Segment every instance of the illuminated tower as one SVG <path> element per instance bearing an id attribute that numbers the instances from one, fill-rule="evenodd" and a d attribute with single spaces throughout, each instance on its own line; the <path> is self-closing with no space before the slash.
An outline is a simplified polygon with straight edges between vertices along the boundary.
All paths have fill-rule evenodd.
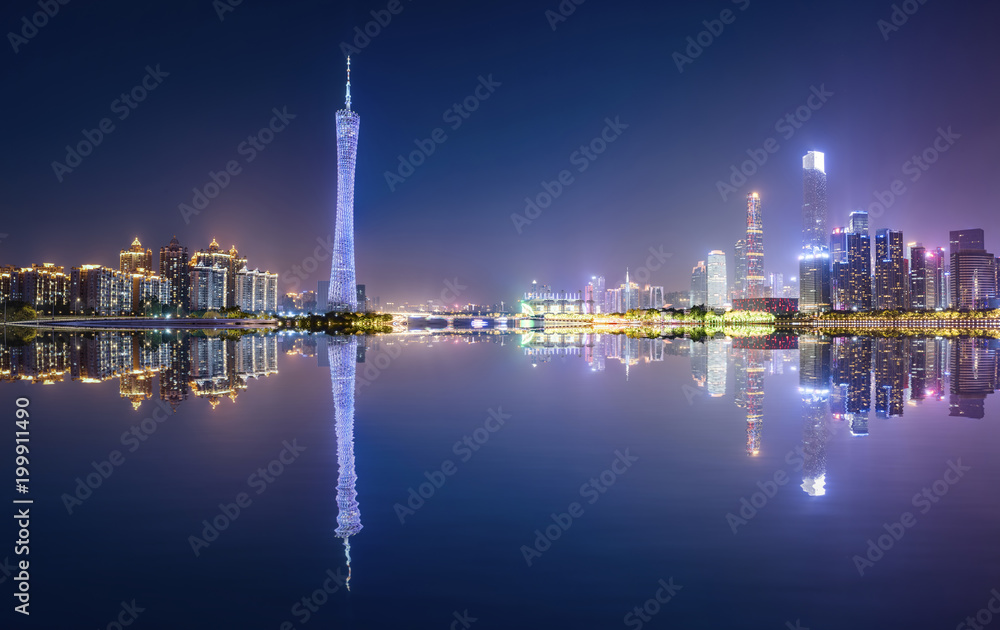
<path id="1" fill-rule="evenodd" d="M 746 271 L 746 288 L 745 293 L 747 298 L 766 297 L 765 290 L 763 229 L 760 197 L 757 192 L 747 194 L 747 235 L 745 243 Z"/>
<path id="2" fill-rule="evenodd" d="M 349 538 L 359 532 L 362 528 L 355 486 L 356 480 L 353 437 L 354 409 L 354 396 L 358 340 L 352 336 L 348 338 L 334 337 L 329 340 L 328 353 L 334 402 L 339 472 L 337 487 L 338 525 L 335 531 L 337 537 L 343 538 L 348 570 L 347 586 L 349 591 L 350 569 L 351 562 Z"/>
<path id="3" fill-rule="evenodd" d="M 328 300 L 328 308 L 333 311 L 354 312 L 358 310 L 354 247 L 354 224 L 353 220 L 355 168 L 360 117 L 351 108 L 350 79 L 350 58 L 348 57 L 347 72 L 346 107 L 336 112 L 338 165 L 336 224 Z"/>
<path id="4" fill-rule="evenodd" d="M 802 244 L 803 248 L 816 248 L 825 246 L 829 237 L 827 226 L 827 179 L 825 171 L 825 157 L 822 152 L 810 151 L 803 157 L 803 221 Z"/>

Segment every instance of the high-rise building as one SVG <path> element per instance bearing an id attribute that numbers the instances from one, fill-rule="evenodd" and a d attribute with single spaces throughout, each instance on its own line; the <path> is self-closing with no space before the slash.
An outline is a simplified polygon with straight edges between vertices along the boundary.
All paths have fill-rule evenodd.
<path id="1" fill-rule="evenodd" d="M 772 273 L 774 272 L 768 274 L 769 279 L 768 283 L 771 293 L 771 297 L 776 298 L 784 297 L 785 289 L 784 278 L 784 274 L 780 273 Z"/>
<path id="2" fill-rule="evenodd" d="M 831 265 L 841 262 L 847 262 L 847 238 L 848 230 L 843 227 L 835 227 L 831 235 L 830 240 L 829 249 Z"/>
<path id="3" fill-rule="evenodd" d="M 820 312 L 830 310 L 831 306 L 830 285 L 830 255 L 826 246 L 817 246 L 809 248 L 804 247 L 799 257 L 799 309 L 808 312 Z"/>
<path id="4" fill-rule="evenodd" d="M 650 294 L 650 308 L 659 309 L 663 308 L 665 303 L 664 296 L 664 290 L 662 286 L 651 286 L 649 290 Z"/>
<path id="5" fill-rule="evenodd" d="M 968 229 L 950 232 L 950 291 L 952 308 L 969 310 L 986 307 L 989 299 L 997 297 L 996 263 L 993 254 L 985 250 L 983 229 Z"/>
<path id="6" fill-rule="evenodd" d="M 746 288 L 745 293 L 747 298 L 767 297 L 765 288 L 763 227 L 761 201 L 757 192 L 751 192 L 747 198 L 747 231 L 745 255 L 746 259 Z"/>
<path id="7" fill-rule="evenodd" d="M 238 272 L 247 267 L 247 259 L 241 256 L 234 245 L 227 251 L 222 249 L 214 237 L 207 250 L 200 250 L 191 256 L 190 266 L 213 267 L 220 267 L 226 270 L 223 304 L 222 308 L 232 308 L 238 306 L 237 291 L 235 279 Z"/>
<path id="8" fill-rule="evenodd" d="M 928 283 L 928 257 L 924 245 L 917 243 L 910 246 L 910 304 L 912 309 L 919 310 L 933 309 L 934 299 L 933 293 L 929 296 L 928 285 L 933 289 L 933 277 Z"/>
<path id="9" fill-rule="evenodd" d="M 848 230 L 850 233 L 859 234 L 866 236 L 870 236 L 869 231 L 869 216 L 867 211 L 861 210 L 851 212 L 849 222 Z"/>
<path id="10" fill-rule="evenodd" d="M 363 284 L 357 284 L 356 287 L 356 296 L 358 308 L 359 309 L 364 312 L 367 312 L 368 308 L 367 307 L 366 286 Z"/>
<path id="11" fill-rule="evenodd" d="M 706 306 L 708 299 L 708 287 L 707 283 L 708 277 L 707 269 L 705 261 L 699 261 L 697 265 L 692 269 L 690 297 L 690 306 Z"/>
<path id="12" fill-rule="evenodd" d="M 871 242 L 868 233 L 852 232 L 847 236 L 847 262 L 846 277 L 847 285 L 845 290 L 843 310 L 850 310 L 865 311 L 872 308 Z"/>
<path id="13" fill-rule="evenodd" d="M 348 57 L 347 72 L 346 107 L 336 113 L 338 161 L 338 191 L 334 246 L 331 269 L 329 302 L 329 311 L 358 311 L 354 248 L 354 186 L 357 145 L 360 121 L 359 115 L 351 109 L 350 76 L 350 57 Z"/>
<path id="14" fill-rule="evenodd" d="M 904 255 L 903 236 L 901 231 L 884 228 L 877 231 L 875 239 L 875 276 L 874 301 L 875 308 L 879 310 L 905 310 L 909 308 L 909 280 L 908 265 Z"/>
<path id="15" fill-rule="evenodd" d="M 742 299 L 748 297 L 745 295 L 746 285 L 746 256 L 745 254 L 746 244 L 745 240 L 741 239 L 735 243 L 734 250 L 734 281 L 730 295 L 730 300 Z"/>
<path id="16" fill-rule="evenodd" d="M 159 264 L 160 276 L 169 282 L 169 300 L 167 306 L 187 309 L 189 305 L 189 260 L 187 248 L 180 245 L 175 235 L 168 246 L 161 247 Z"/>
<path id="17" fill-rule="evenodd" d="M 945 271 L 947 257 L 943 248 L 940 247 L 927 251 L 925 264 L 926 270 L 926 279 L 927 309 L 946 309 L 949 305 L 948 277 Z"/>
<path id="18" fill-rule="evenodd" d="M 727 278 L 726 253 L 720 250 L 714 250 L 708 253 L 707 266 L 707 298 L 706 303 L 709 308 L 724 308 L 727 301 Z"/>
<path id="19" fill-rule="evenodd" d="M 152 272 L 152 250 L 143 248 L 137 236 L 132 243 L 129 249 L 120 251 L 120 258 L 119 271 L 123 273 Z"/>
<path id="20" fill-rule="evenodd" d="M 640 308 L 639 297 L 639 288 L 637 283 L 630 281 L 629 271 L 627 268 L 625 282 L 620 286 L 621 302 L 621 312 Z"/>
<path id="21" fill-rule="evenodd" d="M 827 179 L 825 171 L 825 157 L 822 152 L 810 151 L 803 158 L 803 220 L 802 247 L 810 249 L 827 246 L 829 234 L 827 227 Z"/>
<path id="22" fill-rule="evenodd" d="M 192 259 L 189 272 L 190 280 L 190 310 L 198 311 L 220 310 L 226 308 L 226 302 L 227 284 L 235 279 L 227 279 L 228 271 L 227 267 L 219 263 L 213 264 L 208 258 Z"/>
<path id="23" fill-rule="evenodd" d="M 584 287 L 584 312 L 590 314 L 595 313 L 594 294 L 594 280 L 597 278 L 593 278 L 591 282 Z"/>

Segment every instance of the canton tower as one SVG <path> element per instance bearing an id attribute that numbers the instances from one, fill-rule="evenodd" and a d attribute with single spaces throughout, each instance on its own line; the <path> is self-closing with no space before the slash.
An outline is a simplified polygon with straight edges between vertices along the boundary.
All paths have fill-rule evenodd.
<path id="1" fill-rule="evenodd" d="M 353 335 L 348 338 L 336 337 L 330 339 L 328 349 L 335 413 L 335 429 L 337 441 L 337 456 L 339 467 L 336 501 L 338 506 L 336 537 L 343 539 L 348 571 L 346 586 L 350 590 L 351 561 L 350 550 L 350 538 L 362 529 L 355 485 L 357 478 L 355 470 L 354 445 L 354 397 L 358 341 Z"/>
<path id="2" fill-rule="evenodd" d="M 343 312 L 356 312 L 358 307 L 354 249 L 354 224 L 353 220 L 355 168 L 360 117 L 351 108 L 350 75 L 350 57 L 348 57 L 347 70 L 346 108 L 336 112 L 338 166 L 336 224 L 328 300 L 328 310 Z"/>

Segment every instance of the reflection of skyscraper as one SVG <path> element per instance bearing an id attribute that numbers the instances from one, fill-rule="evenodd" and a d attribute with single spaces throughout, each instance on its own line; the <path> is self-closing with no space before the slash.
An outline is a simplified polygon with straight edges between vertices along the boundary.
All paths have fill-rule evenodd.
<path id="1" fill-rule="evenodd" d="M 709 342 L 705 341 L 698 341 L 690 340 L 690 345 L 691 367 L 692 378 L 698 388 L 705 388 L 708 380 L 708 371 L 709 367 L 708 358 L 708 352 Z"/>
<path id="2" fill-rule="evenodd" d="M 727 359 L 729 342 L 723 333 L 719 331 L 714 338 L 702 345 L 707 346 L 707 391 L 710 397 L 722 397 L 726 394 Z"/>
<path id="3" fill-rule="evenodd" d="M 803 476 L 802 489 L 811 496 L 820 496 L 825 494 L 825 474 L 826 470 L 825 451 L 828 432 L 827 420 L 829 415 L 829 404 L 831 373 L 831 353 L 832 345 L 830 339 L 822 336 L 804 335 L 799 337 L 799 390 L 802 402 L 802 413 L 804 422 L 803 451 Z"/>
<path id="4" fill-rule="evenodd" d="M 354 247 L 354 190 L 355 168 L 360 118 L 358 114 L 351 110 L 350 75 L 350 58 L 348 58 L 348 73 L 345 109 L 336 112 L 337 128 L 338 173 L 336 222 L 328 302 L 329 309 L 333 311 L 349 311 L 353 312 L 358 310 Z"/>
<path id="5" fill-rule="evenodd" d="M 984 403 L 986 396 L 993 393 L 996 382 L 997 354 L 994 342 L 979 338 L 962 337 L 951 340 L 952 350 L 951 362 L 950 409 L 949 415 L 973 418 L 984 418 Z"/>
<path id="6" fill-rule="evenodd" d="M 852 435 L 868 435 L 868 419 L 871 407 L 872 340 L 867 337 L 838 337 L 833 340 L 831 368 L 833 383 L 844 392 L 845 399 L 844 404 L 845 419 L 850 423 Z"/>
<path id="7" fill-rule="evenodd" d="M 353 427 L 354 423 L 354 396 L 358 342 L 356 336 L 346 337 L 335 337 L 330 340 L 328 349 L 335 413 L 339 474 L 337 487 L 338 525 L 335 531 L 336 536 L 343 539 L 348 570 L 348 590 L 351 571 L 350 538 L 361 530 L 360 514 L 355 486 L 357 478 L 355 470 Z"/>
<path id="8" fill-rule="evenodd" d="M 747 232 L 745 253 L 746 259 L 746 298 L 765 297 L 764 250 L 761 201 L 758 193 L 754 192 L 747 195 Z"/>
<path id="9" fill-rule="evenodd" d="M 875 410 L 878 417 L 883 418 L 902 416 L 904 408 L 909 373 L 907 363 L 909 356 L 909 338 L 900 338 L 880 337 L 875 339 L 874 366 L 875 392 Z"/>

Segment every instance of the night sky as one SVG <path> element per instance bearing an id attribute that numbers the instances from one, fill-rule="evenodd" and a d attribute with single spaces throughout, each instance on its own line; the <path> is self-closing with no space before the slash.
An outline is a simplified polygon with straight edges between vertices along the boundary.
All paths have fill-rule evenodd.
<path id="1" fill-rule="evenodd" d="M 675 3 L 564 1 L 565 20 L 550 23 L 560 6 L 555 0 L 458 3 L 400 0 L 398 13 L 352 56 L 353 109 L 361 115 L 355 206 L 357 280 L 384 301 L 437 299 L 449 281 L 464 286 L 458 302 L 513 300 L 534 279 L 560 290 L 578 290 L 596 273 L 613 283 L 647 262 L 650 247 L 673 255 L 649 280 L 672 290 L 688 288 L 691 267 L 711 249 L 731 250 L 745 229 L 745 195 L 753 189 L 763 197 L 766 271 L 796 274 L 801 228 L 801 158 L 809 149 L 826 152 L 831 229 L 899 180 L 906 189 L 871 226 L 903 229 L 905 240 L 948 247 L 948 230 L 982 226 L 991 252 L 1000 250 L 996 174 L 1000 126 L 996 27 L 1000 6 L 988 0 L 904 2 L 913 13 L 897 30 L 879 29 L 879 19 L 891 24 L 892 2 L 819 2 L 747 0 Z M 6 34 L 3 51 L 0 264 L 117 265 L 117 253 L 136 236 L 156 253 L 174 234 L 193 252 L 216 238 L 225 247 L 235 244 L 253 266 L 282 273 L 281 290 L 312 289 L 329 274 L 329 259 L 321 244 L 333 234 L 336 186 L 335 111 L 344 105 L 345 57 L 342 47 L 391 2 L 243 1 L 237 6 L 203 1 L 68 3 L 15 49 Z M 233 159 L 242 171 L 187 224 L 178 210 Z M 778 149 L 724 202 L 716 184 L 773 137 Z M 76 145 L 106 117 L 114 127 L 88 157 L 57 179 L 52 162 L 66 163 L 66 144 Z M 518 232 L 511 218 L 566 169 L 573 179 L 551 204 Z M 386 175 L 439 127 L 446 138 L 403 182 L 386 183 Z M 295 115 L 252 160 L 237 147 L 272 121 L 274 107 Z M 916 181 L 907 161 L 934 144 L 940 129 L 960 135 Z M 674 57 L 726 10 L 722 32 L 680 72 Z M 791 136 L 775 123 L 807 102 L 813 88 L 832 93 Z M 39 4 L 12 0 L 0 10 L 2 32 L 19 34 Z M 148 67 L 162 72 L 142 102 L 127 110 L 115 100 L 142 82 Z M 483 78 L 493 89 L 465 119 L 447 111 L 474 93 Z M 602 134 L 618 137 L 593 161 L 572 154 Z M 304 263 L 313 271 L 298 283 L 286 272 Z M 606 118 L 628 127 L 605 132 Z M 316 248 L 326 260 L 311 264 Z"/>

